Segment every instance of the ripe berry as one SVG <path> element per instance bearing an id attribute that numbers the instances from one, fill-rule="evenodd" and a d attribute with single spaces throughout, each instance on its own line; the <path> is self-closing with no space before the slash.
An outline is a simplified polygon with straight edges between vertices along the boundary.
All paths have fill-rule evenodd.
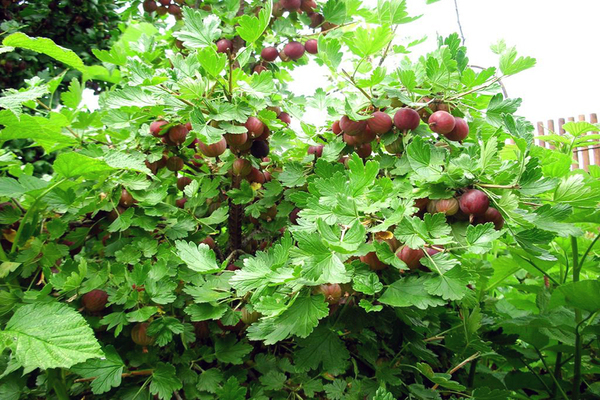
<path id="1" fill-rule="evenodd" d="M 459 204 L 460 208 L 465 214 L 469 215 L 480 216 L 484 215 L 489 207 L 489 199 L 487 195 L 483 192 L 476 189 L 472 189 L 467 191 L 460 197 Z"/>
<path id="2" fill-rule="evenodd" d="M 317 6 L 315 0 L 301 0 L 301 4 L 300 9 L 303 11 L 307 13 L 312 13 Z"/>
<path id="3" fill-rule="evenodd" d="M 216 245 L 215 241 L 214 240 L 211 236 L 208 236 L 199 243 L 202 243 L 208 245 L 210 249 L 214 249 Z"/>
<path id="4" fill-rule="evenodd" d="M 298 223 L 298 215 L 301 210 L 298 208 L 294 208 L 294 210 L 290 213 L 289 218 L 292 223 L 292 224 L 297 225 Z"/>
<path id="5" fill-rule="evenodd" d="M 199 148 L 201 153 L 208 157 L 217 157 L 223 154 L 227 147 L 227 143 L 225 138 L 223 137 L 221 140 L 213 144 L 207 145 L 201 142 L 199 144 Z"/>
<path id="6" fill-rule="evenodd" d="M 372 148 L 370 143 L 365 143 L 360 146 L 356 148 L 356 152 L 362 159 L 366 159 L 368 157 L 372 154 Z"/>
<path id="7" fill-rule="evenodd" d="M 340 126 L 340 121 L 338 120 L 332 124 L 332 130 L 335 135 L 340 135 L 342 132 L 342 130 Z"/>
<path id="8" fill-rule="evenodd" d="M 242 145 L 246 143 L 248 139 L 248 133 L 234 134 L 229 133 L 224 135 L 225 138 L 228 145 L 233 147 L 237 147 Z"/>
<path id="9" fill-rule="evenodd" d="M 367 120 L 367 124 L 371 131 L 377 135 L 382 135 L 390 131 L 392 127 L 392 121 L 391 117 L 387 114 L 379 111 L 374 112 L 369 120 Z"/>
<path id="10" fill-rule="evenodd" d="M 491 222 L 493 223 L 496 230 L 501 230 L 504 224 L 504 219 L 501 213 L 496 209 L 490 206 L 483 215 L 474 218 L 474 224 L 481 224 Z"/>
<path id="11" fill-rule="evenodd" d="M 217 40 L 216 46 L 217 44 L 217 52 L 222 53 L 226 53 L 231 51 L 233 47 L 233 44 L 231 40 L 227 39 L 222 39 L 218 41 Z"/>
<path id="12" fill-rule="evenodd" d="M 267 127 L 269 126 L 265 126 L 263 133 L 258 137 L 254 139 L 257 141 L 264 141 L 268 139 L 270 135 L 270 129 Z"/>
<path id="13" fill-rule="evenodd" d="M 337 304 L 342 296 L 342 292 L 341 288 L 339 284 L 322 284 L 314 289 L 315 294 L 321 294 L 325 296 L 325 301 L 331 305 Z"/>
<path id="14" fill-rule="evenodd" d="M 311 24 L 310 22 L 309 26 L 312 28 L 316 28 L 320 26 L 325 21 L 324 16 L 318 13 L 314 13 L 310 15 Z"/>
<path id="15" fill-rule="evenodd" d="M 283 8 L 288 11 L 296 11 L 300 8 L 301 4 L 301 0 L 281 0 L 280 3 Z"/>
<path id="16" fill-rule="evenodd" d="M 191 184 L 192 180 L 191 178 L 184 176 L 177 178 L 177 186 L 178 190 L 183 191 L 187 185 Z"/>
<path id="17" fill-rule="evenodd" d="M 305 46 L 298 42 L 292 41 L 285 45 L 284 50 L 285 55 L 291 59 L 292 60 L 297 60 L 301 58 L 304 54 L 305 52 Z"/>
<path id="18" fill-rule="evenodd" d="M 256 65 L 255 65 L 253 69 L 253 73 L 261 74 L 263 72 L 267 71 L 267 69 L 264 65 L 258 64 Z"/>
<path id="19" fill-rule="evenodd" d="M 279 54 L 278 50 L 274 47 L 265 47 L 261 52 L 261 56 L 263 60 L 270 62 L 275 61 L 277 57 Z"/>
<path id="20" fill-rule="evenodd" d="M 125 189 L 123 187 L 121 194 L 120 200 L 119 201 L 119 205 L 126 208 L 129 207 L 134 204 L 135 201 L 131 194 Z"/>
<path id="21" fill-rule="evenodd" d="M 448 140 L 455 141 L 462 141 L 468 136 L 469 132 L 469 127 L 466 121 L 459 117 L 455 117 L 455 126 L 452 131 L 444 135 Z"/>
<path id="22" fill-rule="evenodd" d="M 351 146 L 357 146 L 361 144 L 362 142 L 360 136 L 351 136 L 344 133 L 342 136 L 345 143 Z"/>
<path id="23" fill-rule="evenodd" d="M 134 326 L 131 331 L 131 337 L 134 343 L 145 347 L 154 344 L 154 338 L 147 335 L 147 329 L 150 323 L 144 322 L 143 323 L 139 323 Z"/>
<path id="24" fill-rule="evenodd" d="M 175 172 L 180 170 L 183 169 L 184 163 L 183 159 L 179 157 L 175 156 L 172 156 L 167 159 L 166 166 L 168 170 Z"/>
<path id="25" fill-rule="evenodd" d="M 410 270 L 414 270 L 418 269 L 421 264 L 420 261 L 424 254 L 421 249 L 412 249 L 405 245 L 400 248 L 396 251 L 396 256 L 407 265 Z"/>
<path id="26" fill-rule="evenodd" d="M 317 159 L 318 158 L 322 156 L 324 145 L 318 145 L 314 146 L 309 146 L 308 151 L 307 151 L 309 155 L 315 155 Z"/>
<path id="27" fill-rule="evenodd" d="M 443 213 L 449 216 L 455 215 L 459 209 L 458 199 L 457 201 L 454 197 L 449 199 L 444 199 L 436 201 L 436 211 L 439 213 Z"/>
<path id="28" fill-rule="evenodd" d="M 285 112 L 282 112 L 276 117 L 280 120 L 285 124 L 288 125 L 291 123 L 291 118 L 289 114 Z"/>
<path id="29" fill-rule="evenodd" d="M 265 126 L 264 123 L 257 118 L 252 116 L 250 116 L 247 120 L 245 124 L 246 129 L 248 130 L 248 134 L 253 138 L 259 137 L 264 131 Z"/>
<path id="30" fill-rule="evenodd" d="M 245 159 L 242 159 L 238 158 L 233 162 L 232 167 L 233 174 L 237 176 L 242 176 L 242 177 L 246 176 L 250 173 L 252 169 L 252 165 L 250 161 Z"/>
<path id="31" fill-rule="evenodd" d="M 417 129 L 420 123 L 420 118 L 418 113 L 414 110 L 410 108 L 402 108 L 395 113 L 394 118 L 394 124 L 400 131 L 413 130 Z"/>
<path id="32" fill-rule="evenodd" d="M 355 136 L 361 133 L 366 129 L 367 123 L 365 120 L 355 121 L 351 120 L 348 116 L 343 116 L 340 120 L 340 127 L 344 133 L 351 136 Z"/>
<path id="33" fill-rule="evenodd" d="M 150 125 L 150 132 L 153 136 L 158 137 L 163 135 L 167 132 L 163 130 L 162 131 L 162 127 L 168 124 L 168 122 L 163 120 L 159 120 L 152 122 Z"/>
<path id="34" fill-rule="evenodd" d="M 157 15 L 162 16 L 166 15 L 168 12 L 168 8 L 164 6 L 161 6 L 156 9 Z"/>
<path id="35" fill-rule="evenodd" d="M 367 264 L 372 270 L 377 271 L 382 270 L 388 267 L 388 265 L 379 260 L 377 256 L 376 257 L 376 252 L 370 252 L 364 256 L 360 256 L 360 261 Z"/>
<path id="36" fill-rule="evenodd" d="M 176 207 L 183 209 L 184 209 L 185 205 L 188 200 L 187 198 L 180 198 L 182 199 L 177 199 L 175 202 Z"/>
<path id="37" fill-rule="evenodd" d="M 364 131 L 356 137 L 359 139 L 361 143 L 370 143 L 376 139 L 377 135 L 370 129 L 368 125 L 367 125 Z"/>
<path id="38" fill-rule="evenodd" d="M 253 142 L 250 151 L 253 156 L 260 159 L 267 156 L 269 153 L 269 146 L 267 142 L 265 141 L 258 141 L 258 140 Z"/>
<path id="39" fill-rule="evenodd" d="M 186 139 L 188 134 L 188 130 L 185 125 L 176 125 L 170 128 L 168 132 L 168 135 L 171 142 L 178 146 L 184 143 Z"/>
<path id="40" fill-rule="evenodd" d="M 92 312 L 96 312 L 100 311 L 104 309 L 108 300 L 108 295 L 104 290 L 95 289 L 83 295 L 81 300 L 82 304 L 87 311 Z"/>
<path id="41" fill-rule="evenodd" d="M 178 5 L 174 4 L 172 4 L 168 6 L 168 13 L 172 15 L 176 15 L 181 14 L 181 9 Z"/>
<path id="42" fill-rule="evenodd" d="M 307 52 L 311 54 L 317 54 L 318 52 L 318 41 L 315 39 L 309 39 L 304 45 Z"/>
<path id="43" fill-rule="evenodd" d="M 246 176 L 246 180 L 251 183 L 255 183 L 264 184 L 266 180 L 265 176 L 263 172 L 256 168 L 252 167 L 252 169 L 248 175 Z"/>
<path id="44" fill-rule="evenodd" d="M 429 117 L 428 123 L 432 131 L 444 135 L 450 133 L 454 128 L 456 123 L 455 119 L 452 115 L 445 111 L 437 111 Z"/>
<path id="45" fill-rule="evenodd" d="M 158 6 L 154 0 L 145 0 L 143 3 L 143 8 L 145 12 L 152 13 L 156 11 L 158 7 Z"/>
<path id="46" fill-rule="evenodd" d="M 159 0 L 159 1 L 163 6 L 167 6 L 170 5 L 171 1 L 172 0 Z"/>

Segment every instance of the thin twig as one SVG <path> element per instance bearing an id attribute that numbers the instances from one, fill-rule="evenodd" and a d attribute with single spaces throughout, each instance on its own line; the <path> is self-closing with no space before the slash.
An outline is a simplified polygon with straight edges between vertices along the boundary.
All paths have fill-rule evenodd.
<path id="1" fill-rule="evenodd" d="M 456 16 L 462 41 L 462 44 L 464 47 L 466 40 L 464 36 L 462 27 L 460 19 L 460 17 L 457 0 L 454 0 Z"/>
<path id="2" fill-rule="evenodd" d="M 475 185 L 485 188 L 505 189 L 519 189 L 522 187 L 521 186 L 517 184 L 513 185 L 502 185 L 490 184 L 478 183 Z"/>
<path id="3" fill-rule="evenodd" d="M 476 359 L 480 356 L 480 352 L 477 352 L 464 360 L 447 373 L 451 375 L 455 372 L 470 362 Z M 439 384 L 435 384 L 432 388 L 432 390 L 436 390 L 439 386 Z"/>
<path id="4" fill-rule="evenodd" d="M 392 38 L 388 44 L 380 60 L 378 65 L 379 67 L 382 65 L 388 54 L 389 50 L 391 47 L 393 41 L 393 37 Z M 398 26 L 399 25 L 396 25 L 393 30 L 393 35 L 394 37 Z"/>
<path id="5" fill-rule="evenodd" d="M 139 370 L 120 374 L 122 378 L 136 376 L 146 376 L 151 375 L 154 371 L 153 369 L 150 369 L 146 370 Z M 77 379 L 73 382 L 87 382 L 92 381 L 98 378 L 99 377 L 92 377 L 88 378 L 83 378 Z"/>
<path id="6" fill-rule="evenodd" d="M 343 69 L 342 68 L 342 73 L 347 77 L 354 87 L 355 86 L 371 103 L 372 99 L 371 96 L 362 89 L 363 88 L 358 87 L 358 86 L 353 78 Z"/>
<path id="7" fill-rule="evenodd" d="M 180 98 L 178 93 L 175 92 L 171 90 L 163 85 L 158 85 L 159 88 L 172 95 L 177 99 L 187 105 L 193 107 L 195 107 L 195 105 L 189 101 L 185 99 Z"/>

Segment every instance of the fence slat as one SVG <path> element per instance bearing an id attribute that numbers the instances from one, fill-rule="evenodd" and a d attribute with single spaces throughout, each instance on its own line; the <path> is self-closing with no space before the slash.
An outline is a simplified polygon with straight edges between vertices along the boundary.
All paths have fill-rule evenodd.
<path id="1" fill-rule="evenodd" d="M 545 148 L 546 146 L 546 142 L 538 138 L 544 136 L 544 126 L 542 122 L 538 122 L 537 125 L 537 134 L 535 135 L 538 139 L 538 145 Z"/>
<path id="2" fill-rule="evenodd" d="M 555 131 L 554 123 L 554 120 L 548 120 L 547 123 L 547 127 L 548 131 L 554 133 L 554 134 L 558 133 Z M 555 149 L 555 147 L 553 144 L 549 143 L 548 144 L 550 149 Z"/>
<path id="3" fill-rule="evenodd" d="M 595 145 L 592 153 L 593 157 L 593 161 L 594 165 L 600 166 L 600 147 L 596 145 Z M 596 113 L 592 113 L 590 116 L 590 123 L 595 124 L 599 123 L 598 122 L 598 118 Z M 597 132 L 592 132 L 592 134 L 597 134 Z"/>
<path id="4" fill-rule="evenodd" d="M 573 150 L 573 159 L 574 161 L 571 167 L 571 169 L 576 169 L 580 168 L 579 160 L 577 151 Z M 561 131 L 561 135 L 565 134 L 566 132 L 562 127 L 564 124 L 564 119 L 561 120 L 563 120 L 563 124 L 561 125 Z M 567 119 L 568 121 L 566 122 L 575 122 L 575 121 L 574 117 L 568 117 Z"/>
<path id="5" fill-rule="evenodd" d="M 581 169 L 582 167 L 585 171 L 589 171 L 590 160 L 589 157 L 589 149 L 585 147 L 582 147 L 578 149 L 578 151 L 581 161 L 580 160 Z M 579 115 L 578 118 L 579 121 L 586 121 L 586 119 L 585 115 Z"/>

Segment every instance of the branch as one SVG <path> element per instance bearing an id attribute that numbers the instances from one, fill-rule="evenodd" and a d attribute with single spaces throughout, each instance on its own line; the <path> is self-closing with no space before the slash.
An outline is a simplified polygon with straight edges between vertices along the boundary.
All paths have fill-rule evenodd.
<path id="1" fill-rule="evenodd" d="M 151 375 L 154 371 L 153 369 L 150 369 L 146 370 L 141 370 L 128 372 L 126 373 L 122 373 L 121 376 L 123 378 L 135 376 L 146 376 Z M 87 382 L 92 381 L 98 378 L 99 377 L 93 377 L 89 378 L 83 378 L 77 379 L 73 382 Z"/>
<path id="2" fill-rule="evenodd" d="M 466 359 L 459 364 L 447 373 L 451 375 L 458 370 L 470 362 L 476 359 L 480 356 L 480 352 L 477 352 Z M 432 390 L 436 390 L 439 386 L 439 384 L 435 384 L 432 388 Z"/>
<path id="3" fill-rule="evenodd" d="M 173 91 L 161 84 L 162 85 L 158 85 L 159 88 L 172 95 L 177 99 L 187 105 L 193 107 L 195 107 L 195 105 L 189 101 L 185 99 L 179 98 L 179 94 Z"/>
<path id="4" fill-rule="evenodd" d="M 465 45 L 466 40 L 465 39 L 462 28 L 462 25 L 461 25 L 459 12 L 457 0 L 454 0 L 456 16 L 458 25 L 459 26 L 460 36 L 461 34 L 462 45 Z"/>
<path id="5" fill-rule="evenodd" d="M 343 69 L 342 68 L 342 72 L 348 79 L 352 84 L 354 86 L 365 96 L 366 96 L 369 101 L 371 102 L 372 100 L 371 96 L 367 93 L 361 88 L 357 85 L 353 77 L 352 77 Z"/>

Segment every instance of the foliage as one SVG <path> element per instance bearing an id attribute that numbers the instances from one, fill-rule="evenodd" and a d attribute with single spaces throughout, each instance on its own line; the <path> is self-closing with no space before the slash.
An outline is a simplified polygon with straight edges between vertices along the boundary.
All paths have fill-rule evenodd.
<path id="1" fill-rule="evenodd" d="M 131 22 L 110 49 L 94 52 L 103 65 L 93 67 L 76 52 L 59 48 L 51 41 L 18 34 L 6 36 L 3 45 L 20 46 L 58 60 L 83 74 L 65 89 L 37 79 L 0 97 L 0 141 L 31 139 L 39 150 L 55 156 L 51 174 L 42 176 L 8 149 L 1 155 L 0 340 L 0 398 L 89 398 L 282 399 L 426 399 L 591 398 L 598 395 L 598 278 L 599 168 L 571 171 L 571 155 L 583 134 L 598 127 L 579 122 L 567 127 L 572 141 L 554 151 L 534 146 L 533 127 L 516 113 L 521 100 L 503 98 L 498 81 L 536 64 L 501 42 L 492 48 L 499 56 L 499 69 L 473 70 L 457 35 L 439 39 L 437 49 L 418 59 L 408 57 L 416 43 L 392 44 L 396 27 L 413 21 L 403 0 L 381 0 L 373 10 L 353 0 L 301 4 L 304 12 L 283 10 L 293 2 L 199 2 L 198 7 L 184 7 L 173 30 L 158 29 L 148 22 Z M 307 97 L 297 97 L 287 89 L 291 71 L 313 60 L 330 70 L 330 85 Z M 81 90 L 89 78 L 114 85 L 100 96 L 98 111 L 83 107 Z M 303 116 L 316 110 L 327 112 L 327 127 L 304 123 Z M 318 53 L 297 56 L 298 45 L 312 39 L 317 39 Z M 262 49 L 275 45 L 284 52 L 270 62 L 261 59 Z M 443 130 L 448 110 L 455 129 Z M 51 98 L 61 98 L 61 108 L 52 108 Z"/>

